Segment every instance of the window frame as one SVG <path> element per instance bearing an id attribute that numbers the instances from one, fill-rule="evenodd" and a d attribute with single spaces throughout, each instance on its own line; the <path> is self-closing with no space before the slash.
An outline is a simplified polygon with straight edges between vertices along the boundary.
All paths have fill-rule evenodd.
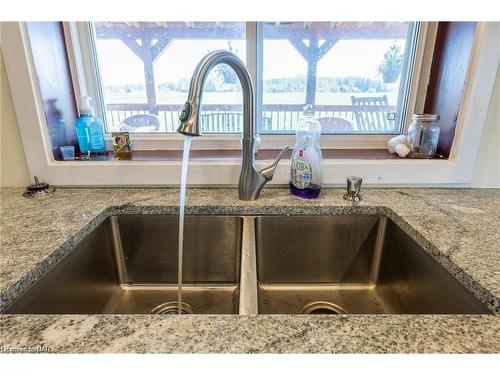
<path id="1" fill-rule="evenodd" d="M 67 42 L 71 72 L 74 84 L 76 97 L 83 95 L 88 95 L 96 99 L 96 113 L 101 118 L 106 119 L 104 99 L 101 91 L 98 72 L 94 67 L 98 64 L 95 57 L 95 49 L 92 43 L 92 27 L 90 22 L 64 22 L 64 29 Z M 416 39 L 408 45 L 410 50 L 416 51 L 412 59 L 406 59 L 402 71 L 406 72 L 405 77 L 410 79 L 409 89 L 404 98 L 403 119 L 399 119 L 403 124 L 400 131 L 405 132 L 411 121 L 411 114 L 417 110 L 415 98 L 420 86 L 419 77 L 428 74 L 430 70 L 430 64 L 425 64 L 423 59 L 427 44 L 435 41 L 428 39 L 428 31 L 430 22 L 416 22 L 412 25 L 418 29 L 414 35 Z M 245 22 L 246 40 L 246 64 L 253 81 L 258 113 L 263 98 L 262 83 L 257 77 L 262 77 L 263 49 L 261 22 Z M 326 149 L 384 149 L 389 139 L 398 134 L 325 134 L 321 136 L 321 148 Z M 134 148 L 142 150 L 183 150 L 183 135 L 167 133 L 133 133 Z M 205 134 L 198 140 L 192 143 L 192 150 L 232 150 L 241 148 L 241 135 L 236 133 L 228 134 L 220 133 L 216 134 Z M 281 149 L 286 146 L 293 147 L 295 140 L 295 134 L 260 134 L 261 141 L 260 148 L 267 149 Z M 106 132 L 105 139 L 108 149 L 112 148 L 111 134 Z M 400 92 L 406 89 L 406 80 L 400 84 Z M 256 127 L 259 128 L 261 116 L 256 116 Z M 412 64 L 407 65 L 408 60 L 412 60 Z"/>
<path id="2" fill-rule="evenodd" d="M 459 112 L 454 140 L 449 159 L 441 160 L 393 159 L 389 160 L 373 159 L 329 159 L 324 161 L 323 174 L 325 186 L 345 186 L 345 176 L 354 174 L 362 176 L 366 185 L 387 186 L 467 186 L 471 181 L 494 86 L 500 55 L 498 44 L 499 23 L 478 22 L 476 29 Z M 34 67 L 25 23 L 19 22 L 1 23 L 2 35 L 2 50 L 22 141 L 30 173 L 54 185 L 67 186 L 178 186 L 182 162 L 161 160 L 149 161 L 56 161 L 52 154 L 42 100 Z M 242 161 L 238 158 L 190 160 L 188 184 L 192 186 L 237 186 Z M 271 184 L 283 186 L 287 184 L 289 163 L 281 162 Z M 269 164 L 270 160 L 258 160 L 255 165 L 259 168 Z"/>

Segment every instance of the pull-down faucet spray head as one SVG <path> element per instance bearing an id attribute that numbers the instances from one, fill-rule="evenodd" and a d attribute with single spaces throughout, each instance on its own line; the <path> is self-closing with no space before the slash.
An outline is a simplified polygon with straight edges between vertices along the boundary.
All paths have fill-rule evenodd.
<path id="1" fill-rule="evenodd" d="M 183 109 L 179 117 L 181 123 L 176 131 L 184 135 L 201 136 L 199 128 L 198 107 L 194 108 L 189 101 L 186 101 Z"/>

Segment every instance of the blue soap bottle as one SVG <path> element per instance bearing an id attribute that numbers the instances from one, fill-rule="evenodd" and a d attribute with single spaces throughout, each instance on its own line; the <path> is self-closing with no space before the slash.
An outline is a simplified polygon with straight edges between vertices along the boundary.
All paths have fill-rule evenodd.
<path id="1" fill-rule="evenodd" d="M 103 125 L 101 121 L 94 116 L 94 111 L 90 104 L 91 97 L 86 96 L 79 97 L 79 117 L 76 122 L 76 129 L 79 146 L 82 153 L 86 153 L 89 151 L 92 153 L 96 153 L 105 152 L 106 150 L 104 139 Z"/>
<path id="2" fill-rule="evenodd" d="M 87 153 L 90 149 L 90 144 L 89 129 L 88 124 L 91 119 L 92 115 L 92 109 L 89 104 L 87 97 L 79 97 L 79 116 L 76 121 L 75 127 L 76 127 L 77 138 L 81 154 L 82 153 Z"/>

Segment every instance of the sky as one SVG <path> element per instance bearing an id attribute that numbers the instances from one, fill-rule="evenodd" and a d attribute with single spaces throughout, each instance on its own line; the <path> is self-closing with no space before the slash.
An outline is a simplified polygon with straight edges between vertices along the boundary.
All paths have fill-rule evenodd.
<path id="1" fill-rule="evenodd" d="M 372 40 L 341 40 L 321 59 L 318 65 L 318 76 L 325 77 L 360 76 L 376 79 L 378 66 L 382 60 L 383 55 L 395 40 Z M 189 79 L 197 63 L 207 52 L 217 49 L 228 49 L 228 40 L 176 40 L 171 43 L 154 64 L 155 76 L 157 83 L 169 81 L 175 82 L 183 78 Z M 144 75 L 142 62 L 124 43 L 118 40 L 98 40 L 98 56 L 102 76 L 105 86 L 129 84 L 137 84 L 144 85 Z M 306 75 L 307 63 L 287 40 L 264 40 L 264 79 L 288 77 L 293 77 L 299 75 Z M 230 41 L 233 49 L 245 62 L 245 40 Z M 404 48 L 404 39 L 396 41 Z"/>

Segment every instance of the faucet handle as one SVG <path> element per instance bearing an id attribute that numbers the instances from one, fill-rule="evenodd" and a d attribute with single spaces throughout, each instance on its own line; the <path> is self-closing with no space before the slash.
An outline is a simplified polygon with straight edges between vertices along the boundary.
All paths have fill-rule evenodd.
<path id="1" fill-rule="evenodd" d="M 290 148 L 287 146 L 281 150 L 277 156 L 275 160 L 270 166 L 266 167 L 259 171 L 259 172 L 267 181 L 271 181 L 273 177 L 278 164 L 281 159 L 288 150 Z"/>

